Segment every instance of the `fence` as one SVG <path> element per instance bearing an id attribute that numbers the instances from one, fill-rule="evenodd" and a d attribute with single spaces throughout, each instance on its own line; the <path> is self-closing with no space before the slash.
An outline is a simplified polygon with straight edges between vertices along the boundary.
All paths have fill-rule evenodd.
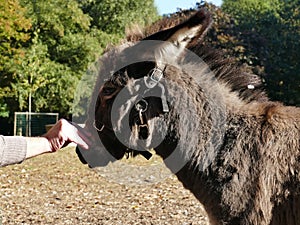
<path id="1" fill-rule="evenodd" d="M 14 135 L 23 136 L 38 136 L 43 134 L 46 133 L 46 125 L 55 124 L 58 120 L 59 113 L 39 113 L 19 112 L 15 112 L 14 117 Z"/>

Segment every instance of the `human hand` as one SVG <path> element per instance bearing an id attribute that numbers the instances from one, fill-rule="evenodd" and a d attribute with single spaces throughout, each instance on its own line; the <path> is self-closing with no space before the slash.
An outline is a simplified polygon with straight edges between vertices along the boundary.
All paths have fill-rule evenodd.
<path id="1" fill-rule="evenodd" d="M 76 144 L 81 146 L 82 148 L 87 149 L 89 148 L 89 139 L 90 135 L 87 131 L 76 124 L 74 122 L 73 124 L 64 119 L 60 119 L 45 135 L 42 135 L 48 140 L 50 147 L 51 151 L 54 152 L 72 142 Z"/>

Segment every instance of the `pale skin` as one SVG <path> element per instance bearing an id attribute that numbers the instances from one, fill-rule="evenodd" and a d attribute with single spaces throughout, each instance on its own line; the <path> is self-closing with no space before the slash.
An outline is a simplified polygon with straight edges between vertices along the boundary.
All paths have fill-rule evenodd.
<path id="1" fill-rule="evenodd" d="M 44 135 L 41 137 L 26 137 L 27 144 L 27 148 L 26 159 L 37 156 L 42 154 L 47 153 L 55 152 L 61 148 L 72 142 L 80 146 L 85 149 L 88 149 L 88 142 L 90 134 L 83 129 L 78 126 L 79 125 L 69 123 L 66 119 L 61 119 Z"/>

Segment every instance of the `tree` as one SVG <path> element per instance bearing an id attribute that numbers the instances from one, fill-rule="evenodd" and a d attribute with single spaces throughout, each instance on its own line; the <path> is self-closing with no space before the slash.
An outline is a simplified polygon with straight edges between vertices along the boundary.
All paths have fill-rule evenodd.
<path id="1" fill-rule="evenodd" d="M 299 67 L 300 49 L 299 43 L 300 37 L 300 21 L 299 10 L 300 4 L 299 0 L 268 0 L 264 1 L 254 0 L 223 0 L 222 10 L 233 16 L 235 23 L 235 30 L 239 32 L 239 39 L 245 50 L 244 54 L 245 58 L 249 59 L 253 66 L 259 65 L 261 74 L 265 78 L 269 95 L 272 99 L 282 101 L 288 104 L 296 105 L 300 105 L 300 65 Z"/>
<path id="2" fill-rule="evenodd" d="M 89 65 L 101 51 L 98 47 L 98 40 L 90 34 L 90 17 L 84 14 L 78 6 L 77 1 L 52 0 L 44 1 L 26 0 L 22 0 L 23 15 L 27 17 L 31 22 L 31 26 L 26 30 L 27 40 L 18 47 L 23 51 L 19 57 L 13 52 L 10 67 L 5 69 L 6 76 L 5 79 L 6 89 L 10 91 L 10 100 L 6 99 L 4 103 L 10 111 L 23 110 L 30 110 L 28 104 L 32 98 L 31 111 L 54 111 L 58 112 L 63 116 L 69 114 L 72 103 L 74 91 L 78 81 Z"/>
<path id="3" fill-rule="evenodd" d="M 109 43 L 117 43 L 124 35 L 126 26 L 136 21 L 142 24 L 152 21 L 158 17 L 153 1 L 136 1 L 128 0 L 122 2 L 118 1 L 78 0 L 47 0 L 43 1 L 31 0 L 9 0 L 0 2 L 0 88 L 0 116 L 8 116 L 8 113 L 20 110 L 29 111 L 30 98 L 32 111 L 52 111 L 59 112 L 61 116 L 67 116 L 71 111 L 75 91 L 78 83 L 89 67 L 104 50 Z M 99 18 L 97 12 L 99 8 L 104 7 L 103 13 Z"/>
<path id="4" fill-rule="evenodd" d="M 0 1 L 0 117 L 6 117 L 9 115 L 9 111 L 8 100 L 12 98 L 10 83 L 11 72 L 9 72 L 11 67 L 13 67 L 15 61 L 17 61 L 24 53 L 24 52 L 21 46 L 28 41 L 30 37 L 28 31 L 31 27 L 31 21 L 25 17 L 26 9 L 20 6 L 17 0 L 10 0 L 6 1 Z"/>
<path id="5" fill-rule="evenodd" d="M 27 9 L 28 15 L 33 22 L 32 35 L 35 31 L 38 35 L 38 39 L 43 44 L 47 46 L 47 49 L 50 59 L 59 63 L 68 65 L 75 71 L 85 69 L 90 61 L 94 60 L 93 56 L 91 52 L 95 46 L 90 45 L 93 41 L 89 35 L 90 17 L 84 14 L 78 6 L 77 1 L 73 0 L 68 1 L 62 0 L 49 0 L 45 1 L 27 0 L 22 0 Z"/>
<path id="6" fill-rule="evenodd" d="M 138 25 L 143 28 L 145 26 L 155 21 L 159 18 L 158 13 L 153 0 L 144 1 L 140 0 L 78 0 L 81 9 L 92 18 L 91 25 L 91 32 L 98 40 L 99 46 L 104 50 L 108 44 L 115 44 L 125 38 L 125 31 L 132 25 Z M 86 110 L 93 87 L 95 81 L 95 77 L 98 73 L 99 65 L 95 64 L 91 65 L 84 76 L 82 77 L 81 81 L 76 90 L 76 95 L 74 101 L 73 114 L 79 121 L 79 117 L 84 117 L 85 111 Z M 86 88 L 82 88 L 83 85 Z"/>
<path id="7" fill-rule="evenodd" d="M 79 1 L 84 12 L 88 14 L 93 18 L 92 22 L 92 26 L 97 28 L 97 29 L 109 34 L 116 34 L 120 37 L 124 37 L 125 29 L 129 26 L 133 24 L 138 24 L 144 26 L 149 24 L 155 21 L 159 18 L 158 13 L 153 0 L 149 0 L 145 1 L 141 0 L 77 0 Z"/>

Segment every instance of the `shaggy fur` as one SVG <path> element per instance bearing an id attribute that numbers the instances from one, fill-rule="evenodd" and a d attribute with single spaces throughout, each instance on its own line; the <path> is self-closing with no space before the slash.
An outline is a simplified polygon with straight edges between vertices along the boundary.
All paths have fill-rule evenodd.
<path id="1" fill-rule="evenodd" d="M 156 66 L 161 64 L 162 59 L 171 56 L 176 58 L 176 48 L 179 53 L 177 63 L 165 64 L 164 72 L 165 86 L 168 94 L 169 113 L 163 113 L 160 99 L 148 97 L 149 109 L 145 115 L 149 124 L 149 133 L 148 142 L 152 142 L 157 138 L 161 138 L 163 130 L 168 132 L 159 146 L 154 146 L 156 153 L 164 159 L 166 164 L 176 175 L 186 188 L 204 205 L 212 225 L 296 225 L 300 222 L 300 108 L 284 106 L 280 103 L 269 101 L 262 89 L 260 80 L 256 75 L 246 73 L 243 68 L 237 67 L 228 59 L 223 59 L 221 54 L 214 50 L 209 49 L 194 40 L 203 37 L 210 24 L 210 14 L 204 10 L 200 10 L 192 19 L 165 31 L 152 34 L 146 38 L 141 35 L 131 36 L 130 40 L 138 39 L 171 41 L 176 47 L 171 44 L 153 46 L 155 53 Z M 119 160 L 129 148 L 119 142 L 112 130 L 111 115 L 112 105 L 120 90 L 125 90 L 127 94 L 124 105 L 133 107 L 136 91 L 140 87 L 137 79 L 147 75 L 154 63 L 136 64 L 120 69 L 118 60 L 124 60 L 124 51 L 130 49 L 141 54 L 148 51 L 137 51 L 131 42 L 124 47 L 116 48 L 103 59 L 103 67 L 100 72 L 101 76 L 95 88 L 95 93 L 98 97 L 97 102 L 92 103 L 91 112 L 96 109 L 96 122 L 98 127 L 104 124 L 107 128 L 98 133 L 107 150 Z M 121 131 L 124 115 L 132 115 L 132 108 L 119 105 L 117 129 Z M 202 58 L 205 63 L 193 61 L 193 58 L 184 58 L 188 53 L 177 46 L 189 39 L 185 46 Z M 133 130 L 127 145 L 132 146 L 137 143 L 138 135 Z M 167 160 L 178 147 L 176 162 Z M 103 74 L 113 75 L 103 82 Z M 191 36 L 191 31 L 195 26 L 199 30 Z M 183 164 L 177 171 L 176 163 Z M 207 63 L 212 72 L 205 67 Z"/>

